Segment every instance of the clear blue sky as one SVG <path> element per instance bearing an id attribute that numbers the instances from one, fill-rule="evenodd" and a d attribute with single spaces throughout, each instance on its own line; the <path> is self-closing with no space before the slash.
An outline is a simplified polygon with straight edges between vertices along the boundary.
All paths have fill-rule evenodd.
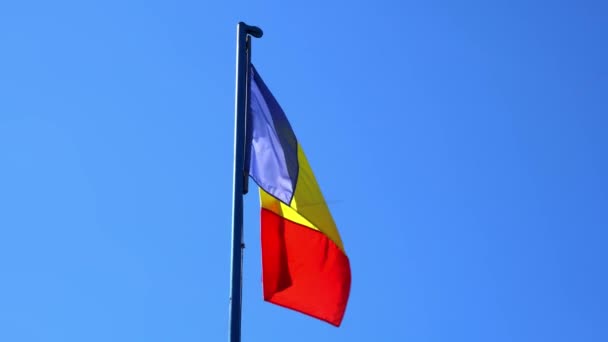
<path id="1" fill-rule="evenodd" d="M 235 25 L 240 20 L 263 27 L 266 36 L 254 42 L 254 63 L 286 112 L 308 156 L 339 227 L 352 264 L 353 282 L 350 303 L 341 329 L 262 301 L 259 243 L 259 204 L 255 192 L 246 197 L 243 341 L 586 341 L 608 341 L 608 6 L 602 1 L 264 1 L 104 1 L 5 1 L 0 4 L 0 341 L 119 341 L 227 341 L 228 315 L 235 51 Z"/>

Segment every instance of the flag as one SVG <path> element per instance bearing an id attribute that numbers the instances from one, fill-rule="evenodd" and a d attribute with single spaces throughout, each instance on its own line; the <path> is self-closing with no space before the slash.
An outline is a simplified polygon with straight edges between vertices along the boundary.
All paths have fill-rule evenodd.
<path id="1" fill-rule="evenodd" d="M 247 120 L 250 147 L 249 174 L 260 188 L 261 208 L 261 236 L 264 300 L 315 317 L 336 326 L 340 326 L 348 301 L 351 282 L 350 264 L 336 226 L 303 151 L 283 111 L 254 67 L 250 65 L 249 116 Z"/>

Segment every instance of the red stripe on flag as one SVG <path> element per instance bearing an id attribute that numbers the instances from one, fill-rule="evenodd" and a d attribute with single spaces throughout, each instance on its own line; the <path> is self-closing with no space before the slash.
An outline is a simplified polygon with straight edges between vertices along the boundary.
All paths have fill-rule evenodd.
<path id="1" fill-rule="evenodd" d="M 349 260 L 342 250 L 325 235 L 320 232 L 285 219 L 271 211 L 262 208 L 261 217 L 262 254 L 264 299 L 269 302 L 295 310 L 325 321 L 336 326 L 340 325 L 345 311 L 350 291 L 351 279 Z"/>

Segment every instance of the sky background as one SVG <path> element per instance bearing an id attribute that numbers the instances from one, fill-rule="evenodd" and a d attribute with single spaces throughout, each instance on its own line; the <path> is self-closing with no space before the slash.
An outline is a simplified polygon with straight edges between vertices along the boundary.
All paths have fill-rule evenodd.
<path id="1" fill-rule="evenodd" d="M 340 230 L 351 263 L 353 278 L 350 302 L 340 329 L 262 301 L 258 198 L 254 190 L 245 200 L 245 252 L 243 302 L 243 341 L 608 341 L 608 4 L 604 1 L 247 1 L 6 1 L 0 2 L 0 341 L 123 341 L 227 341 L 231 216 L 236 22 L 241 21 L 260 26 L 266 34 L 253 42 L 253 62 L 285 111 L 306 153 Z"/>

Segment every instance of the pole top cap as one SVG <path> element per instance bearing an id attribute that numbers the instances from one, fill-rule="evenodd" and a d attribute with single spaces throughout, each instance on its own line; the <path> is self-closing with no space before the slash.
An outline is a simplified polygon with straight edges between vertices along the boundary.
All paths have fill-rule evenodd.
<path id="1" fill-rule="evenodd" d="M 263 35 L 263 30 L 256 26 L 250 26 L 243 22 L 239 22 L 238 24 L 239 30 L 243 30 L 245 34 L 248 34 L 256 38 L 261 38 Z"/>

